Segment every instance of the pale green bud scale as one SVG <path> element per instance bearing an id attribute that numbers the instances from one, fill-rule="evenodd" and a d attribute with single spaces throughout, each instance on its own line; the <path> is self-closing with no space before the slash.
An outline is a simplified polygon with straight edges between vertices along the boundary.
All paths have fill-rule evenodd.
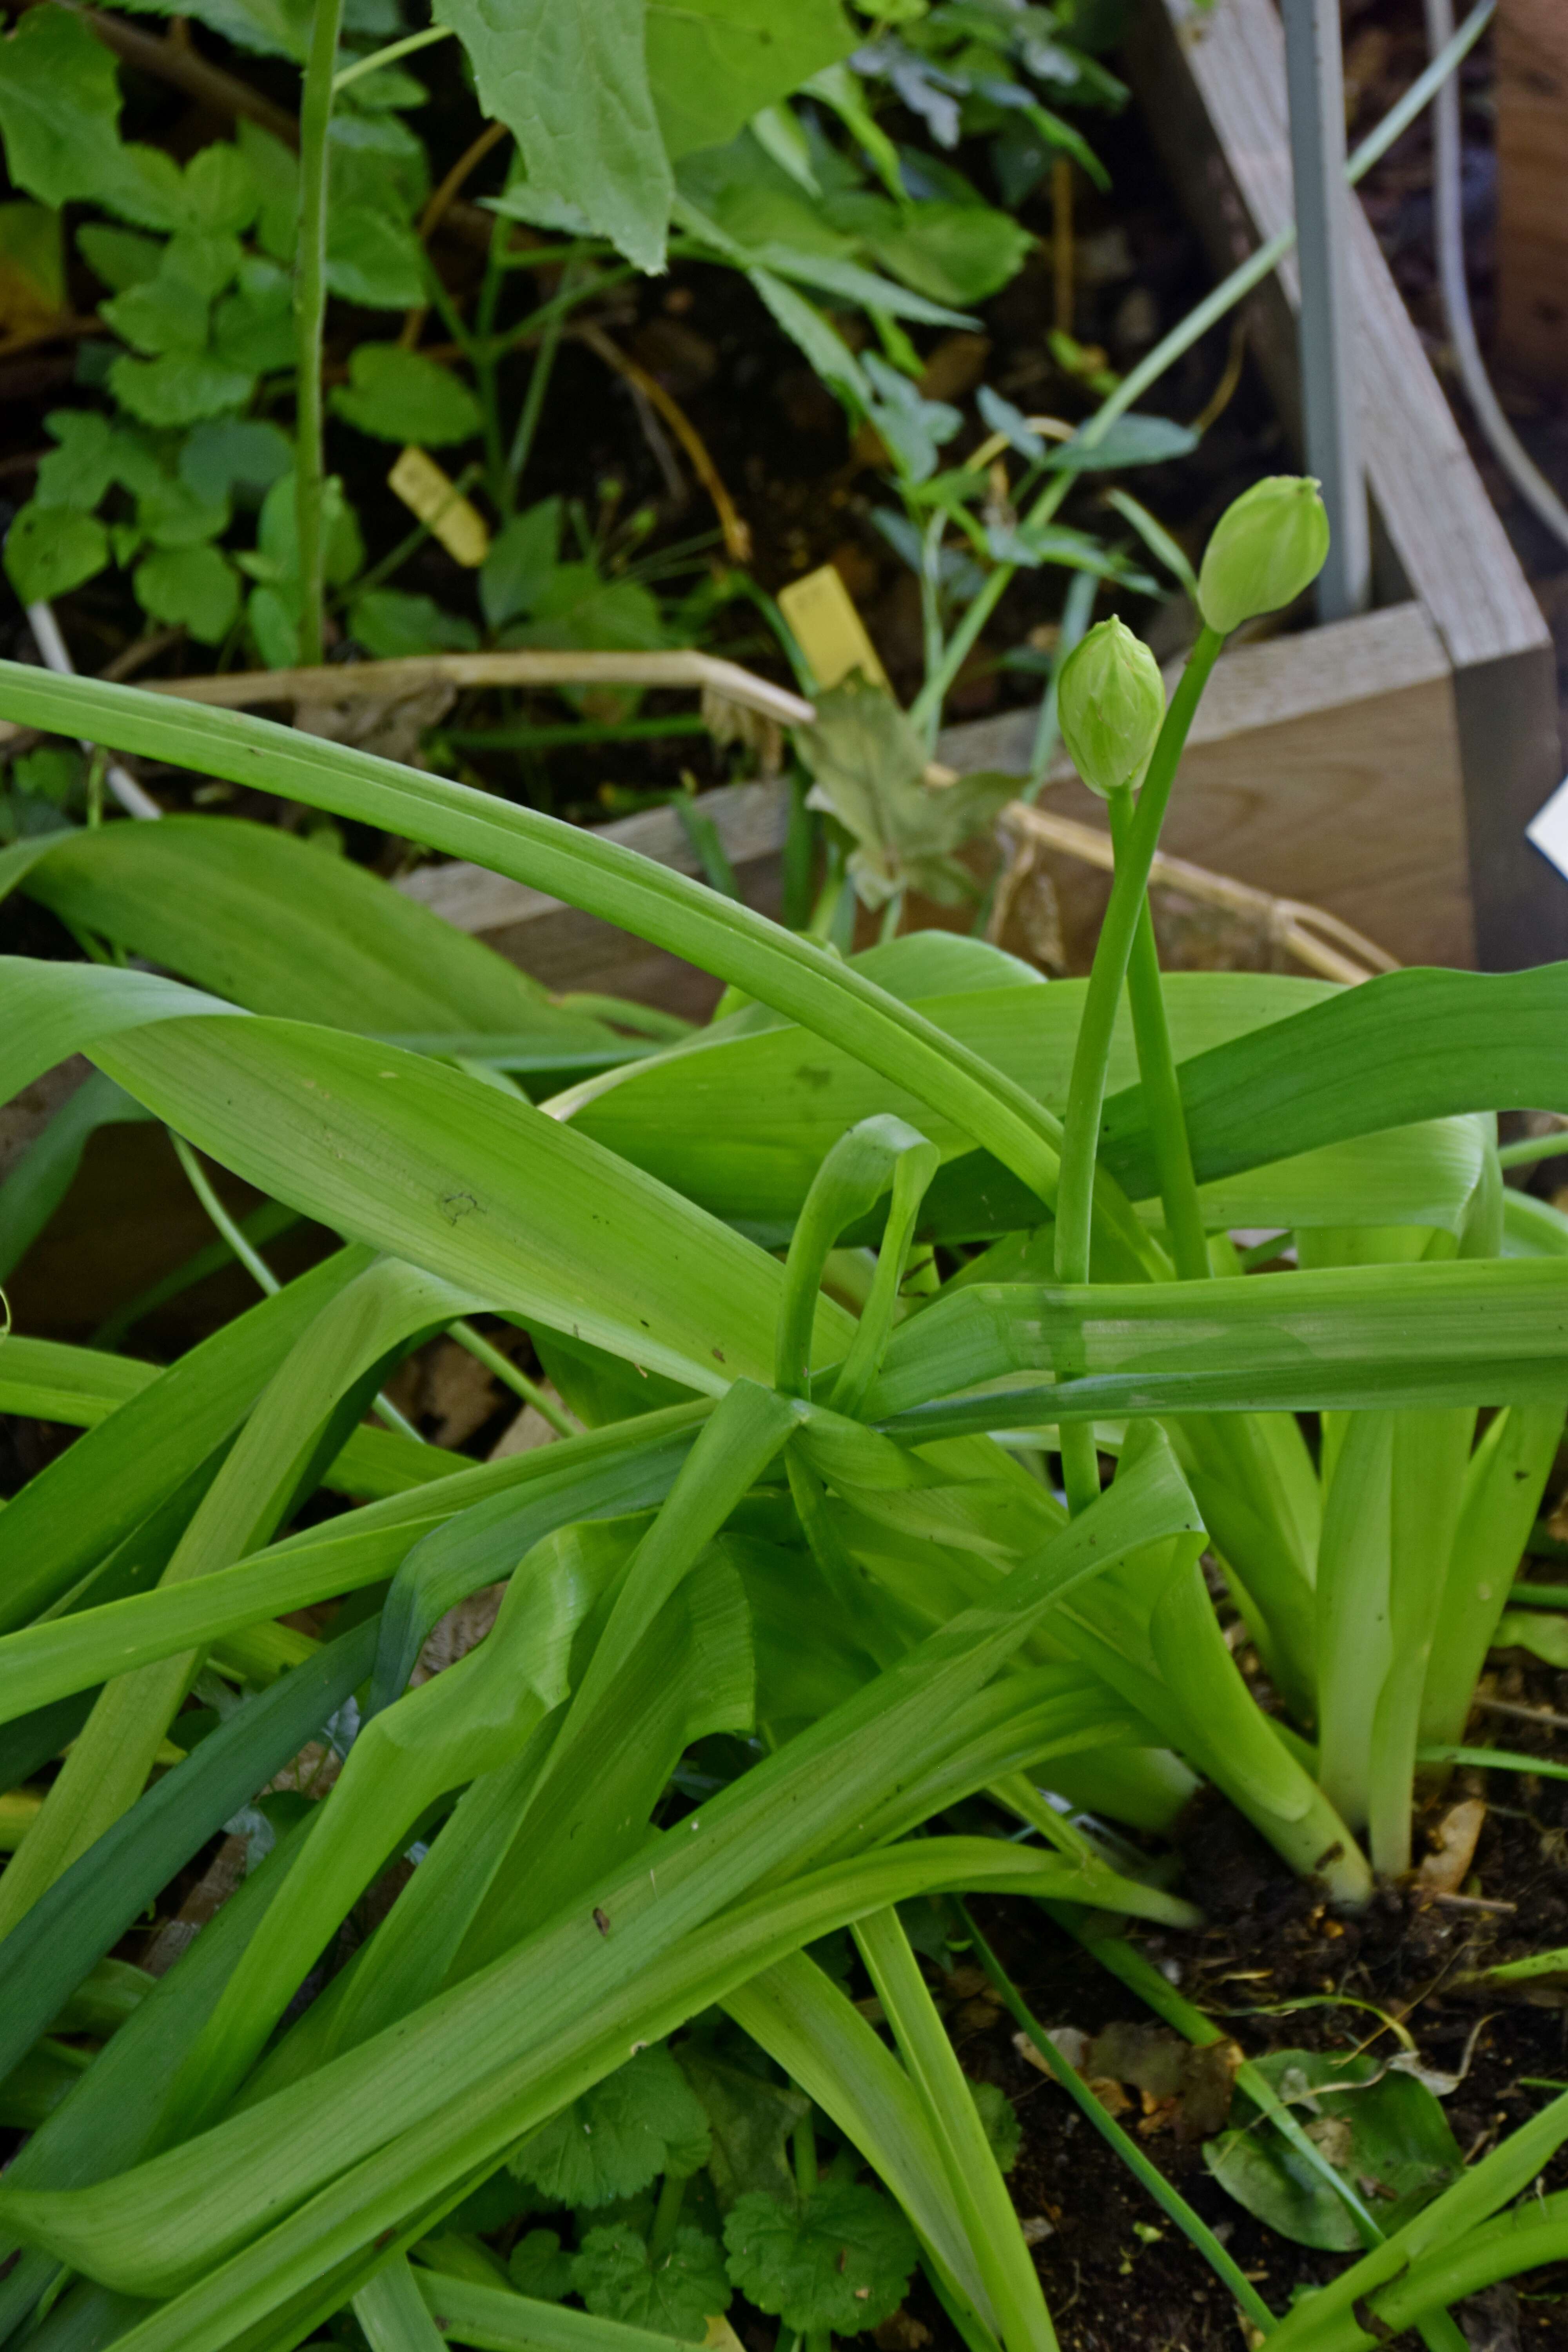
<path id="1" fill-rule="evenodd" d="M 1211 629 L 1226 635 L 1247 620 L 1281 608 L 1292 602 L 1316 578 L 1328 554 L 1331 530 L 1315 478 L 1282 476 L 1261 479 L 1230 505 L 1215 527 L 1205 552 L 1199 580 L 1199 604 L 1203 619 Z"/>
<path id="2" fill-rule="evenodd" d="M 1068 753 L 1086 785 L 1103 797 L 1139 780 L 1155 746 L 1165 714 L 1165 695 L 1158 666 L 1148 646 L 1118 619 L 1112 617 L 1091 629 L 1063 664 L 1058 680 L 1058 721 Z"/>

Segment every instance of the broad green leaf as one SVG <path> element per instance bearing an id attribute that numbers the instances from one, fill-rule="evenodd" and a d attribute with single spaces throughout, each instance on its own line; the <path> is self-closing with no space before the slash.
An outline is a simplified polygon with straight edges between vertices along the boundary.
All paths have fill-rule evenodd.
<path id="1" fill-rule="evenodd" d="M 494 538 L 479 574 L 479 600 L 487 622 L 495 629 L 535 607 L 558 563 L 563 517 L 563 500 L 554 496 L 538 502 L 506 523 Z"/>
<path id="2" fill-rule="evenodd" d="M 13 663 L 0 667 L 3 714 L 58 732 L 75 733 L 240 781 L 265 768 L 273 790 L 482 862 L 670 949 L 826 1036 L 954 1120 L 1047 1199 L 1054 1197 L 1058 1129 L 1026 1092 L 816 948 L 700 884 L 556 821 L 433 777 L 234 713 L 174 709 L 160 698 L 95 681 L 59 680 Z"/>
<path id="3" fill-rule="evenodd" d="M 911 207 L 903 222 L 874 236 L 871 247 L 882 265 L 898 278 L 938 302 L 967 309 L 1002 289 L 1018 272 L 1035 244 L 1033 236 L 1005 214 L 984 205 L 949 204 L 928 200 Z"/>
<path id="4" fill-rule="evenodd" d="M 254 1011 L 390 1033 L 539 1032 L 569 1045 L 604 1039 L 602 1024 L 550 1008 L 541 989 L 513 965 L 347 859 L 327 857 L 294 836 L 241 819 L 174 816 L 156 827 L 108 826 L 68 835 L 30 867 L 23 887 L 68 919 L 120 941 L 132 951 Z"/>
<path id="5" fill-rule="evenodd" d="M 462 1508 L 457 1502 L 436 1527 L 409 1550 L 387 1596 L 371 1701 L 373 1707 L 390 1704 L 405 1687 L 426 1635 L 444 1612 L 479 1587 L 504 1575 L 535 1541 L 558 1527 L 656 1507 L 663 1501 L 699 1427 L 713 1408 L 705 1399 L 554 1445 L 517 1462 L 504 1492 Z"/>
<path id="6" fill-rule="evenodd" d="M 405 2254 L 395 2252 L 353 2297 L 352 2311 L 374 2352 L 441 2352 L 442 2339 L 413 2277 Z"/>
<path id="7" fill-rule="evenodd" d="M 392 343 L 359 343 L 351 355 L 349 384 L 333 392 L 331 402 L 336 413 L 368 435 L 400 444 L 413 443 L 438 446 L 468 439 L 480 431 L 480 411 L 471 394 L 449 371 L 418 353 Z"/>
<path id="8" fill-rule="evenodd" d="M 781 1276 L 775 1263 L 670 1193 L 523 1104 L 465 1076 L 392 1049 L 292 1024 L 248 1022 L 237 1054 L 227 1047 L 226 1023 L 142 1033 L 94 1049 L 137 1097 L 264 1191 L 472 1290 L 479 1299 L 573 1332 L 706 1392 L 719 1393 L 742 1373 L 767 1376 Z M 828 1301 L 817 1313 L 818 1352 L 830 1352 L 846 1321 Z M 212 1094 L 226 1076 L 243 1084 L 251 1102 L 227 1109 Z M 260 1097 L 270 1103 L 265 1133 L 254 1117 Z M 448 1138 L 464 1138 L 455 1157 Z"/>
<path id="9" fill-rule="evenodd" d="M 1373 2057 L 1289 2049 L 1268 2053 L 1254 2063 L 1281 2099 L 1289 2103 L 1327 2161 L 1353 2180 L 1363 2198 L 1376 2196 L 1379 2222 L 1389 2235 L 1458 2176 L 1464 2160 L 1442 2109 L 1430 2090 L 1413 2075 Z M 1238 2125 L 1204 2145 L 1208 2169 L 1237 2201 L 1268 2226 L 1297 2243 L 1336 2252 L 1356 2252 L 1363 2242 L 1344 2202 L 1282 2136 L 1258 2130 L 1257 2114 L 1242 2092 Z"/>
<path id="10" fill-rule="evenodd" d="M 116 293 L 156 277 L 164 248 L 153 238 L 139 233 L 93 222 L 83 223 L 76 232 L 77 247 L 94 273 Z M 79 429 L 89 425 L 100 430 L 107 443 L 109 421 L 91 411 L 58 411 L 46 422 L 62 442 L 68 436 L 62 427 Z"/>
<path id="11" fill-rule="evenodd" d="M 387 1360 L 476 1304 L 468 1295 L 414 1268 L 383 1259 L 330 1296 L 279 1363 L 202 1497 L 163 1572 L 163 1588 L 199 1579 L 268 1541 L 291 1507 L 313 1491 L 321 1470 L 369 1403 Z M 109 1681 L 50 1790 L 19 1853 L 0 1880 L 0 1916 L 8 1929 L 71 1862 L 134 1802 L 202 1654 L 198 1649 Z"/>
<path id="12" fill-rule="evenodd" d="M 179 1132 L 268 1193 L 504 1307 L 559 1328 L 710 1394 L 742 1373 L 767 1378 L 783 1270 L 762 1252 L 574 1132 L 496 1088 L 400 1051 L 300 1024 L 195 1013 L 192 1018 L 92 1041 L 93 1057 Z M 44 1014 L 82 1002 L 80 968 L 11 962 L 0 974 L 15 1003 L 30 994 Z M 139 1011 L 150 1004 L 138 975 L 95 971 L 97 1002 L 109 1026 L 124 1020 L 128 991 Z M 848 1318 L 826 1299 L 816 1318 L 825 1359 L 848 1338 Z M 73 1045 L 89 1042 L 91 1020 L 74 1028 Z"/>
<path id="13" fill-rule="evenodd" d="M 12 1332 L 0 1349 L 0 1409 L 89 1429 L 160 1378 L 159 1367 L 93 1349 L 21 1337 Z M 466 1458 L 387 1430 L 363 1425 L 351 1433 L 339 1456 L 323 1475 L 323 1484 L 362 1500 L 393 1497 L 472 1467 Z"/>
<path id="14" fill-rule="evenodd" d="M 117 334 L 144 355 L 182 354 L 188 358 L 201 352 L 207 339 L 208 300 L 204 293 L 163 268 L 152 280 L 139 283 L 100 306 L 101 315 Z"/>
<path id="15" fill-rule="evenodd" d="M 899 2209 L 872 2189 L 851 2182 L 826 2180 L 794 2207 L 765 2192 L 750 2192 L 734 2204 L 723 2223 L 730 2276 L 748 2299 L 802 2334 L 817 2328 L 850 2336 L 879 2326 L 901 2304 L 918 2253 L 913 2234 Z"/>
<path id="16" fill-rule="evenodd" d="M 637 2193 L 670 2168 L 686 2178 L 707 2162 L 711 2147 L 706 2116 L 667 2046 L 646 2050 L 568 2106 L 548 2125 L 524 2140 L 508 2160 L 513 2173 L 537 2189 L 548 2202 L 572 2207 L 597 2207 Z M 641 2319 L 642 2314 L 613 2309 L 607 2315 Z"/>
<path id="17" fill-rule="evenodd" d="M 105 2177 L 136 2158 L 147 2146 L 156 2116 L 159 2089 L 204 2018 L 259 1914 L 297 1856 L 306 1825 L 286 1832 L 258 1871 L 249 1873 L 177 1970 L 153 1982 L 145 2000 L 58 2111 L 11 2163 L 13 2180 L 61 2187 Z M 0 2326 L 14 2330 L 59 2275 L 51 2258 L 34 2252 L 14 2265 L 0 2287 Z"/>
<path id="18" fill-rule="evenodd" d="M 962 1131 L 837 1047 L 811 1042 L 797 1030 L 767 1021 L 737 1033 L 723 1023 L 683 1050 L 571 1090 L 552 1107 L 613 1149 L 773 1246 L 786 1241 L 816 1167 L 838 1136 L 865 1117 L 887 1111 L 913 1123 L 940 1145 L 946 1164 L 926 1202 L 927 1228 L 967 1235 L 999 1233 L 1040 1222 L 1027 1192 L 985 1156 L 966 1151 Z M 1367 1137 L 1221 1180 L 1204 1192 L 1205 1218 L 1214 1227 L 1342 1223 L 1348 1198 L 1364 1202 L 1368 1221 L 1461 1227 L 1479 1174 L 1479 1139 L 1468 1123 L 1451 1119 Z M 1082 999 L 1082 982 L 1026 983 L 1005 964 L 983 992 L 931 965 L 924 983 L 907 986 L 891 967 L 883 984 L 1054 1110 L 1063 1106 Z M 1178 1054 L 1200 1054 L 1329 996 L 1321 983 L 1235 974 L 1180 973 L 1165 981 L 1170 1024 Z M 1136 1066 L 1130 1019 L 1123 1014 L 1112 1039 L 1112 1084 L 1132 1077 Z M 855 965 L 881 979 L 876 950 Z"/>
<path id="19" fill-rule="evenodd" d="M 641 269 L 662 267 L 672 178 L 649 83 L 644 0 L 439 0 L 436 16 L 460 36 L 472 64 L 481 108 L 516 136 L 530 184 L 581 211 L 597 234 L 607 236 Z"/>
<path id="20" fill-rule="evenodd" d="M 648 76 L 663 142 L 672 158 L 731 139 L 754 112 L 791 94 L 816 72 L 847 56 L 859 37 L 837 0 L 795 0 L 781 12 L 773 0 L 648 0 L 646 35 Z"/>
<path id="21" fill-rule="evenodd" d="M 31 1414 L 84 1429 L 94 1425 L 159 1377 L 156 1366 L 65 1343 L 9 1335 L 0 1351 L 0 1412 Z"/>

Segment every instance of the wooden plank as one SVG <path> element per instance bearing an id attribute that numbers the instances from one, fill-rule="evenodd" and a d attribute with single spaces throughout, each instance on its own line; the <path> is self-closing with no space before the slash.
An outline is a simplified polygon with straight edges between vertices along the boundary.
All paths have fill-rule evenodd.
<path id="1" fill-rule="evenodd" d="M 1358 319 L 1363 448 L 1384 554 L 1428 614 L 1455 673 L 1454 698 L 1463 775 L 1476 952 L 1482 964 L 1501 969 L 1568 952 L 1568 892 L 1523 839 L 1523 827 L 1560 779 L 1554 661 L 1550 636 L 1363 212 L 1352 216 L 1352 279 Z M 1270 0 L 1220 0 L 1205 18 L 1185 0 L 1144 0 L 1127 61 L 1157 146 L 1221 268 L 1290 220 L 1291 194 L 1281 27 Z M 1262 305 L 1260 352 L 1288 424 L 1296 405 L 1293 338 L 1279 332 L 1279 308 Z M 1292 305 L 1300 289 L 1289 260 L 1277 275 Z"/>
<path id="2" fill-rule="evenodd" d="M 1308 901 L 1352 924 L 1403 962 L 1470 963 L 1474 957 L 1463 796 L 1450 669 L 1429 618 L 1410 604 L 1227 653 L 1217 667 L 1196 719 L 1162 840 L 1165 850 L 1273 894 Z M 1013 713 L 944 734 L 938 755 L 959 770 L 1027 768 L 1033 714 Z M 1103 824 L 1103 809 L 1060 760 L 1053 769 L 1047 804 L 1054 813 Z"/>
<path id="3" fill-rule="evenodd" d="M 1509 366 L 1548 390 L 1561 392 L 1568 382 L 1568 10 L 1560 0 L 1500 0 L 1493 33 L 1498 172 L 1498 350 Z"/>
<path id="4" fill-rule="evenodd" d="M 416 869 L 397 887 L 464 929 L 484 935 L 489 942 L 556 992 L 588 992 L 615 993 L 699 1018 L 706 1017 L 721 992 L 721 983 L 674 957 L 548 896 L 465 861 Z M 777 915 L 782 889 L 781 857 L 788 819 L 788 791 L 781 782 L 724 786 L 703 795 L 701 807 L 715 824 L 745 900 L 763 912 Z M 593 830 L 602 838 L 622 844 L 678 870 L 695 875 L 700 866 L 675 810 L 661 806 Z"/>

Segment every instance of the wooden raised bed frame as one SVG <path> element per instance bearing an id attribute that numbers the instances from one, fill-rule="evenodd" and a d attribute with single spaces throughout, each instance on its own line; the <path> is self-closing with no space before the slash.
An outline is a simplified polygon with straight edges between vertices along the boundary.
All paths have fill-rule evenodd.
<path id="1" fill-rule="evenodd" d="M 1243 647 L 1221 660 L 1199 716 L 1164 835 L 1169 851 L 1279 897 L 1310 901 L 1375 940 L 1400 961 L 1509 969 L 1568 955 L 1568 888 L 1523 838 L 1523 827 L 1561 779 L 1552 642 L 1364 216 L 1354 207 L 1352 245 L 1364 446 L 1374 526 L 1378 609 L 1351 620 Z M 1128 72 L 1166 170 L 1223 275 L 1291 217 L 1292 203 L 1281 32 L 1273 0 L 1218 0 L 1202 16 L 1185 0 L 1143 0 L 1127 52 Z M 410 877 L 414 893 L 492 939 L 552 984 L 689 996 L 670 961 L 513 886 L 439 868 Z M 1247 331 L 1289 433 L 1299 431 L 1294 264 L 1289 261 L 1248 299 Z M 758 788 L 711 801 L 748 898 L 773 905 L 783 809 Z M 1035 714 L 1016 712 L 947 731 L 938 756 L 959 770 L 1027 768 Z M 609 829 L 657 855 L 689 864 L 676 823 L 652 815 Z M 1101 821 L 1092 799 L 1061 770 L 1047 798 L 1053 812 Z"/>

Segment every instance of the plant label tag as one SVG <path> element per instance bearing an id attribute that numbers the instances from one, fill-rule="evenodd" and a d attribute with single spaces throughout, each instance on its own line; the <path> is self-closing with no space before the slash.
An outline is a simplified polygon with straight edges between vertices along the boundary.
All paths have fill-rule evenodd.
<path id="1" fill-rule="evenodd" d="M 388 486 L 460 565 L 475 569 L 484 562 L 489 545 L 489 530 L 478 510 L 458 490 L 448 476 L 421 447 L 405 446 L 387 478 Z"/>
<path id="2" fill-rule="evenodd" d="M 830 562 L 781 589 L 777 601 L 821 691 L 830 690 L 857 670 L 880 688 L 890 691 L 887 675 L 839 572 Z"/>
<path id="3" fill-rule="evenodd" d="M 1564 878 L 1568 880 L 1568 779 L 1565 779 L 1542 807 L 1525 829 L 1526 838 L 1556 869 Z"/>

